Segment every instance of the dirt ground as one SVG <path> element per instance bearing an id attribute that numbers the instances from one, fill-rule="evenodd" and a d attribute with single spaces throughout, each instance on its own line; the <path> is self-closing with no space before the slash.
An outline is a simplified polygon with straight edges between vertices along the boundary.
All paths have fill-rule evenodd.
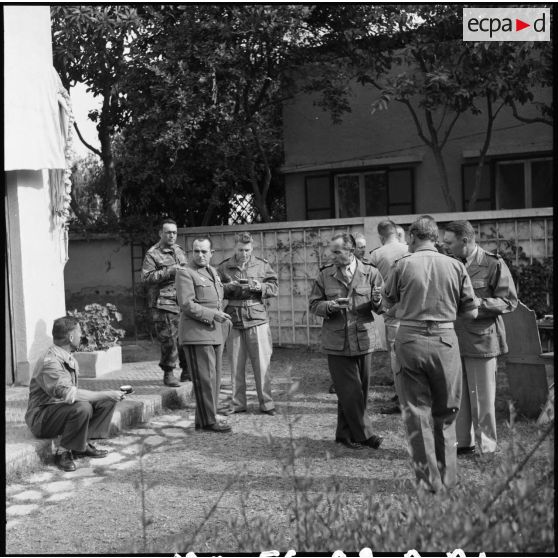
<path id="1" fill-rule="evenodd" d="M 386 438 L 380 450 L 352 451 L 334 443 L 336 416 L 336 396 L 328 393 L 329 379 L 325 357 L 318 353 L 299 350 L 276 349 L 272 362 L 274 395 L 279 413 L 274 417 L 258 413 L 253 384 L 248 383 L 250 412 L 229 417 L 234 433 L 226 435 L 194 431 L 192 410 L 167 412 L 117 438 L 106 441 L 101 445 L 112 451 L 106 459 L 80 461 L 76 473 L 63 473 L 50 465 L 7 486 L 7 515 L 6 550 L 8 554 L 128 553 L 142 551 L 142 492 L 137 484 L 143 482 L 144 508 L 148 522 L 145 542 L 160 553 L 195 551 L 217 553 L 241 551 L 234 535 L 228 531 L 230 519 L 239 516 L 242 497 L 250 517 L 269 517 L 274 529 L 284 534 L 282 551 L 290 548 L 288 507 L 286 503 L 292 493 L 292 483 L 284 474 L 285 458 L 294 442 L 298 448 L 297 474 L 308 474 L 314 491 L 336 482 L 345 497 L 357 496 L 373 482 L 377 499 L 396 497 L 408 488 L 400 480 L 413 479 L 400 415 L 378 415 L 377 410 L 393 396 L 385 354 L 378 354 L 370 396 L 370 416 L 377 432 Z M 501 451 L 489 468 L 477 459 L 459 459 L 460 482 L 479 488 L 492 484 L 494 468 L 503 457 Z M 510 434 L 505 422 L 505 383 L 502 379 L 499 395 L 499 442 L 504 445 Z M 518 422 L 517 433 L 527 447 L 535 435 L 536 427 L 533 422 Z M 188 548 L 176 544 L 176 539 L 189 540 L 196 537 Z M 221 498 L 209 520 L 205 520 L 208 511 Z M 294 382 L 300 383 L 296 391 L 288 393 Z M 330 551 L 325 540 L 323 551 Z"/>

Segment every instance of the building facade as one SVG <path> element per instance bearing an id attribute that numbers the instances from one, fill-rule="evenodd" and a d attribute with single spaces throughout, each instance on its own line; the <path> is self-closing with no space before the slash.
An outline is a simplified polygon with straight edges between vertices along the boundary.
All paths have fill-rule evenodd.
<path id="1" fill-rule="evenodd" d="M 341 124 L 334 124 L 329 114 L 315 105 L 316 97 L 304 93 L 283 104 L 285 162 L 282 168 L 286 189 L 287 221 L 295 220 L 403 215 L 445 212 L 449 210 L 442 192 L 440 175 L 432 152 L 420 139 L 408 109 L 400 103 L 392 102 L 386 110 L 371 112 L 371 105 L 379 94 L 373 87 L 354 84 L 350 100 L 351 112 L 344 115 Z M 474 211 L 547 207 L 552 206 L 552 127 L 545 124 L 524 124 L 513 117 L 510 109 L 504 108 L 497 117 L 483 174 L 482 185 Z M 465 211 L 474 186 L 476 162 L 484 139 L 486 120 L 484 116 L 465 113 L 459 118 L 444 150 L 451 194 L 455 201 L 457 211 Z M 534 108 L 526 106 L 520 110 L 529 116 L 534 115 Z M 539 91 L 549 102 L 552 95 L 551 91 Z"/>

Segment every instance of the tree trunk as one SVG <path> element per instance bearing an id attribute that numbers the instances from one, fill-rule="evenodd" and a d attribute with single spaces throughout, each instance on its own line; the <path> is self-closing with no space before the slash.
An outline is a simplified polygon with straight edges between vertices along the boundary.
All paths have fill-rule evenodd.
<path id="1" fill-rule="evenodd" d="M 441 179 L 441 188 L 449 212 L 457 212 L 456 204 L 449 187 L 449 181 L 445 161 L 441 149 L 436 145 L 432 145 L 431 147 L 435 160 L 438 172 Z"/>
<path id="2" fill-rule="evenodd" d="M 103 100 L 103 104 L 98 127 L 98 132 L 101 148 L 101 156 L 103 163 L 104 170 L 103 174 L 104 178 L 104 185 L 103 208 L 109 220 L 114 222 L 119 220 L 120 216 L 120 206 L 121 202 L 119 192 L 113 154 L 111 132 L 112 128 L 109 121 L 110 109 L 110 88 L 104 92 Z"/>

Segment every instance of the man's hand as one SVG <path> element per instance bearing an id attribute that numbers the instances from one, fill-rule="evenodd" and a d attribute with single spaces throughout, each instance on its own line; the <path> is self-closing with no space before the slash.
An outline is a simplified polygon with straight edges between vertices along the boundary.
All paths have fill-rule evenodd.
<path id="1" fill-rule="evenodd" d="M 103 392 L 106 398 L 113 401 L 120 401 L 124 398 L 125 394 L 121 391 L 111 390 L 107 390 Z"/>
<path id="2" fill-rule="evenodd" d="M 230 315 L 222 311 L 217 311 L 214 316 L 214 320 L 220 323 L 223 323 L 227 321 L 232 321 Z"/>
<path id="3" fill-rule="evenodd" d="M 253 292 L 261 292 L 262 290 L 262 288 L 261 283 L 254 279 L 252 283 L 253 284 L 250 284 L 249 290 Z"/>
<path id="4" fill-rule="evenodd" d="M 341 311 L 341 306 L 334 300 L 329 300 L 327 310 L 328 314 L 331 314 L 336 313 Z"/>
<path id="5" fill-rule="evenodd" d="M 177 264 L 170 266 L 168 268 L 171 277 L 175 277 L 177 270 L 178 269 L 182 267 L 181 265 Z"/>
<path id="6" fill-rule="evenodd" d="M 372 294 L 372 301 L 377 304 L 378 303 L 381 301 L 381 288 L 379 287 L 373 287 Z"/>

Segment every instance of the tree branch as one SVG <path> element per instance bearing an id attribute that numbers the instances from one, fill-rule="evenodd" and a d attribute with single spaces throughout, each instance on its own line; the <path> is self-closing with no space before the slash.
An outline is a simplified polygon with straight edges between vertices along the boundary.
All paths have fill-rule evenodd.
<path id="1" fill-rule="evenodd" d="M 76 121 L 74 121 L 74 127 L 76 131 L 81 142 L 90 150 L 95 154 L 102 158 L 102 156 L 101 151 L 95 148 L 85 141 L 80 131 Z"/>
<path id="2" fill-rule="evenodd" d="M 543 123 L 548 125 L 553 126 L 553 120 L 542 117 L 538 117 L 530 118 L 523 116 L 518 113 L 516 104 L 512 99 L 508 102 L 512 109 L 513 116 L 518 120 L 524 123 L 530 124 L 531 123 Z"/>
<path id="3" fill-rule="evenodd" d="M 443 148 L 448 140 L 448 139 L 455 124 L 457 120 L 462 113 L 462 112 L 458 111 L 446 130 L 446 132 L 442 141 L 440 145 L 442 149 Z"/>
<path id="4" fill-rule="evenodd" d="M 406 99 L 397 99 L 398 102 L 400 102 L 406 106 L 410 112 L 413 119 L 419 136 L 422 140 L 427 146 L 432 147 L 432 142 L 428 140 L 422 129 L 421 125 L 415 110 L 411 103 Z"/>

